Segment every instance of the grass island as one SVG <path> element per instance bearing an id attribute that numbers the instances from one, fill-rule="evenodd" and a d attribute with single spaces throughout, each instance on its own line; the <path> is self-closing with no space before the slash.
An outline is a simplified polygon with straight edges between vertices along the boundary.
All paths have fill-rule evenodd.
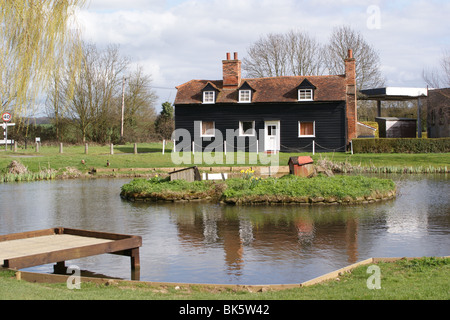
<path id="1" fill-rule="evenodd" d="M 170 181 L 169 178 L 156 176 L 149 179 L 137 178 L 122 186 L 121 198 L 131 201 L 168 201 L 172 202 L 205 201 L 214 201 L 226 204 L 239 205 L 278 204 L 341 204 L 370 203 L 384 200 L 393 199 L 396 195 L 396 186 L 392 180 L 358 175 L 353 176 L 347 175 L 337 175 L 329 177 L 321 175 L 311 178 L 305 178 L 292 175 L 286 175 L 279 178 L 272 177 L 262 178 L 254 176 L 252 172 L 246 171 L 241 178 L 233 178 L 223 181 L 199 181 L 189 182 L 182 180 Z"/>

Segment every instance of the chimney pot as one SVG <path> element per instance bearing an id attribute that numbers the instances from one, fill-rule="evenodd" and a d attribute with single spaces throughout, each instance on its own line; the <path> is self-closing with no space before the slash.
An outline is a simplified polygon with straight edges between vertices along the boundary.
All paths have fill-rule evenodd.
<path id="1" fill-rule="evenodd" d="M 238 53 L 236 52 L 234 52 L 234 60 L 238 60 Z"/>
<path id="2" fill-rule="evenodd" d="M 226 56 L 226 60 L 230 60 L 231 55 L 229 54 L 231 53 L 227 53 Z"/>
<path id="3" fill-rule="evenodd" d="M 348 49 L 348 58 L 351 59 L 353 58 L 353 54 L 352 49 Z"/>

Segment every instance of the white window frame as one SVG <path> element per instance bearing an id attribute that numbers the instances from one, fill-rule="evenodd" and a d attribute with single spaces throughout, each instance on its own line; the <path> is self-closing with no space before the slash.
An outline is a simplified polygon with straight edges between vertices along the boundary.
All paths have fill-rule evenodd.
<path id="1" fill-rule="evenodd" d="M 246 136 L 251 137 L 256 136 L 255 123 L 255 121 L 239 121 L 239 136 Z M 243 122 L 251 122 L 252 124 L 252 133 L 245 133 L 243 130 Z"/>
<path id="2" fill-rule="evenodd" d="M 298 121 L 298 137 L 301 138 L 306 138 L 315 137 L 316 131 L 315 121 Z M 313 134 L 311 135 L 301 135 L 301 123 L 313 123 Z"/>
<path id="3" fill-rule="evenodd" d="M 246 89 L 244 90 L 239 90 L 239 103 L 251 103 L 252 95 L 252 94 L 251 90 Z M 248 101 L 247 99 L 245 100 L 244 101 L 243 96 L 244 92 L 246 94 L 248 94 Z"/>
<path id="4" fill-rule="evenodd" d="M 200 121 L 200 137 L 215 137 L 215 121 Z M 213 124 L 213 133 L 211 134 L 203 134 L 203 123 L 207 123 L 205 122 L 212 122 Z"/>
<path id="5" fill-rule="evenodd" d="M 313 89 L 299 89 L 298 92 L 298 101 L 313 101 L 314 97 L 313 93 L 314 95 Z M 306 97 L 307 95 L 307 98 L 302 98 L 302 94 L 303 92 Z"/>
<path id="6" fill-rule="evenodd" d="M 204 91 L 203 94 L 203 104 L 214 104 L 215 102 L 215 91 Z M 212 100 L 210 100 L 210 99 L 212 95 Z M 207 98 L 208 95 L 208 100 Z"/>

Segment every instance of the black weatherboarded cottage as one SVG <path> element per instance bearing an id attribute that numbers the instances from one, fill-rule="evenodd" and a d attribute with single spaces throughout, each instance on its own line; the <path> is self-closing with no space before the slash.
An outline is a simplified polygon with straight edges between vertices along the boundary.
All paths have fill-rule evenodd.
<path id="1" fill-rule="evenodd" d="M 184 139 L 177 139 L 177 148 L 192 146 L 192 141 L 195 141 L 195 150 L 213 146 L 220 149 L 226 142 L 226 151 L 236 151 L 243 146 L 247 152 L 256 150 L 268 152 L 276 151 L 289 152 L 311 151 L 313 140 L 317 151 L 343 151 L 352 139 L 356 137 L 356 105 L 355 60 L 350 49 L 349 55 L 345 62 L 345 75 L 309 76 L 290 76 L 241 79 L 241 63 L 235 52 L 233 60 L 227 53 L 227 59 L 223 61 L 223 80 L 192 80 L 177 87 L 177 95 L 175 101 L 175 129 L 183 129 L 191 134 L 191 142 Z"/>

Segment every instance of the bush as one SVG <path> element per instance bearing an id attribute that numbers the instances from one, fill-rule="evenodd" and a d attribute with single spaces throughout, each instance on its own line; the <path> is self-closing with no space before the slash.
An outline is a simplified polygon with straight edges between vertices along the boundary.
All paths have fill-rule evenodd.
<path id="1" fill-rule="evenodd" d="M 383 138 L 379 139 L 352 139 L 354 153 L 445 153 L 450 152 L 450 138 L 435 138 L 431 139 L 411 138 Z"/>

